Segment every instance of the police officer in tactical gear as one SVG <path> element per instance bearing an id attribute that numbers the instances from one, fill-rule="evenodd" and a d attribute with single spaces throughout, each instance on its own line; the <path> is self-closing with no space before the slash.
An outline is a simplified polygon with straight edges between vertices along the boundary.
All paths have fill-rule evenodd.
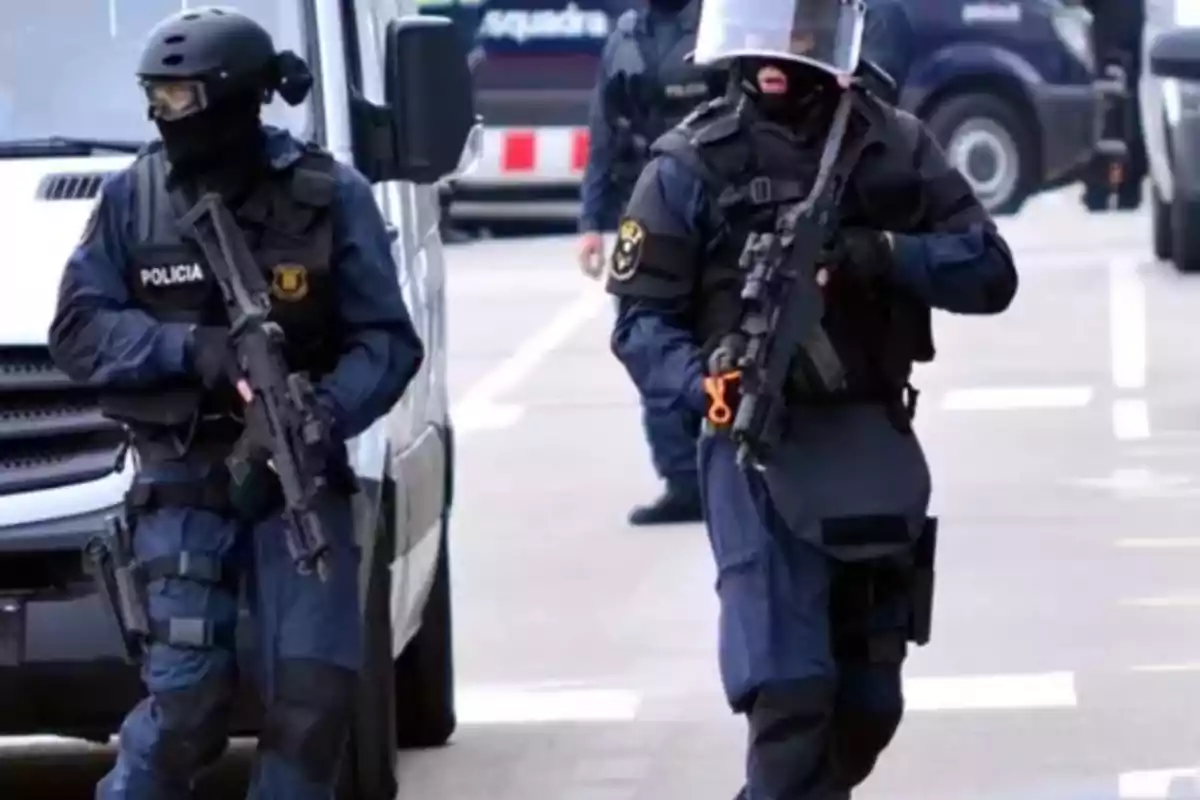
<path id="1" fill-rule="evenodd" d="M 128 425 L 137 471 L 126 502 L 141 610 L 149 622 L 139 655 L 147 694 L 122 724 L 117 762 L 96 788 L 100 799 L 161 800 L 191 798 L 196 775 L 223 754 L 238 676 L 234 635 L 242 591 L 253 613 L 264 714 L 250 798 L 328 799 L 347 736 L 362 648 L 356 547 L 349 500 L 356 487 L 344 444 L 391 408 L 421 364 L 424 351 L 403 302 L 387 233 L 366 179 L 325 152 L 259 122 L 261 107 L 277 95 L 294 106 L 304 100 L 313 78 L 298 55 L 276 51 L 268 33 L 254 21 L 229 9 L 197 8 L 171 15 L 151 31 L 137 71 L 150 115 L 162 136 L 105 183 L 87 227 L 62 276 L 58 306 L 49 335 L 54 360 L 72 379 L 99 385 L 106 414 Z M 219 192 L 236 219 L 272 290 L 272 316 L 285 332 L 288 368 L 308 374 L 315 387 L 314 412 L 323 423 L 330 487 L 316 506 L 329 541 L 326 575 L 300 574 L 287 552 L 278 483 L 262 453 L 243 483 L 232 483 L 224 462 L 234 448 L 259 435 L 257 405 L 232 352 L 221 295 L 198 248 L 178 235 L 175 200 L 202 192 Z"/>
<path id="2" fill-rule="evenodd" d="M 721 72 L 695 66 L 685 58 L 693 49 L 700 0 L 648 0 L 646 9 L 630 9 L 620 16 L 603 50 L 599 74 L 589 116 L 589 156 L 582 183 L 579 256 L 581 268 L 588 277 L 599 278 L 603 267 L 601 231 L 610 230 L 649 157 L 649 145 L 702 102 L 724 92 L 728 78 Z M 653 503 L 633 509 L 629 519 L 635 525 L 700 521 L 700 508 L 696 469 L 696 444 L 701 420 L 691 409 L 642 400 L 643 425 L 655 469 L 667 486 L 663 495 Z"/>
<path id="3" fill-rule="evenodd" d="M 864 11 L 860 0 L 706 0 L 699 26 L 696 61 L 729 64 L 738 79 L 733 92 L 704 106 L 653 145 L 655 156 L 640 177 L 619 227 L 607 285 L 620 303 L 611 345 L 642 391 L 654 399 L 709 415 L 698 449 L 706 525 L 718 571 L 720 670 L 729 705 L 749 722 L 744 800 L 844 800 L 869 774 L 900 723 L 903 708 L 901 669 L 909 642 L 928 641 L 936 522 L 927 516 L 931 477 L 911 423 L 916 397 L 908 379 L 914 362 L 932 360 L 931 308 L 966 314 L 998 314 L 1007 308 L 1017 289 L 1017 276 L 1009 249 L 963 179 L 917 119 L 880 101 L 861 85 L 860 51 Z M 807 349 L 792 349 L 778 443 L 760 463 L 740 462 L 717 402 L 738 406 L 738 382 L 729 374 L 724 396 L 706 395 L 720 353 L 745 330 L 743 245 L 752 234 L 778 232 L 783 213 L 807 201 L 815 183 L 829 202 L 821 222 L 820 257 L 808 264 L 781 262 L 803 289 L 823 297 L 824 311 L 814 323 L 839 357 L 847 379 L 828 392 L 811 379 Z M 837 156 L 827 158 L 832 128 L 845 123 Z"/>

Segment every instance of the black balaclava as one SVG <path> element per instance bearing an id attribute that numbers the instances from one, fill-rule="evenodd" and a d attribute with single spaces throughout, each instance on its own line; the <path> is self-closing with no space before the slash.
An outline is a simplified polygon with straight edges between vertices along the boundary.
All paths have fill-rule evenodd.
<path id="1" fill-rule="evenodd" d="M 788 59 L 760 57 L 738 58 L 734 65 L 734 75 L 741 90 L 751 101 L 764 117 L 773 122 L 792 128 L 796 128 L 813 121 L 814 115 L 826 112 L 833 106 L 839 92 L 837 80 L 830 74 L 818 68 Z M 761 91 L 758 84 L 758 72 L 768 65 L 777 68 L 787 77 L 787 91 L 779 94 L 768 94 Z"/>
<path id="2" fill-rule="evenodd" d="M 235 190 L 262 172 L 266 165 L 265 137 L 260 118 L 263 94 L 255 89 L 224 96 L 202 111 L 174 121 L 154 120 L 175 174 L 184 179 L 199 180 L 218 190 Z"/>

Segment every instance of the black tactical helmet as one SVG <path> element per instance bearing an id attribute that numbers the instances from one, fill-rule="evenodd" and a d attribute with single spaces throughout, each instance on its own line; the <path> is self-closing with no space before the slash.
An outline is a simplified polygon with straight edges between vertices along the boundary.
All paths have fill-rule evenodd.
<path id="1" fill-rule="evenodd" d="M 198 112 L 230 96 L 260 93 L 265 102 L 279 83 L 279 60 L 270 34 L 258 23 L 236 10 L 216 6 L 179 11 L 159 23 L 150 33 L 138 65 L 137 75 L 146 91 L 150 104 L 150 117 L 161 120 L 179 119 Z"/>

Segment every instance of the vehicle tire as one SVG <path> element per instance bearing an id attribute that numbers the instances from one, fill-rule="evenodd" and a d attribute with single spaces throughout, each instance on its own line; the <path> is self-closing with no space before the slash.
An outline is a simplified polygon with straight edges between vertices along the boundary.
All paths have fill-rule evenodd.
<path id="1" fill-rule="evenodd" d="M 392 527 L 395 513 L 394 485 L 389 478 L 382 486 L 376 546 L 372 549 L 364 612 L 364 663 L 356 699 L 354 723 L 339 774 L 336 795 L 337 800 L 394 800 L 398 791 L 396 776 L 396 757 L 398 749 L 396 735 L 397 708 L 392 655 L 391 586 L 391 564 L 394 558 L 396 534 Z"/>
<path id="2" fill-rule="evenodd" d="M 1172 257 L 1171 207 L 1162 198 L 1158 188 L 1152 185 L 1151 192 L 1152 201 L 1151 214 L 1153 237 L 1153 247 L 1156 258 L 1162 261 L 1169 261 Z"/>
<path id="3" fill-rule="evenodd" d="M 449 553 L 448 548 L 449 516 L 444 514 L 440 534 L 440 543 L 433 584 L 422 614 L 421 625 L 395 664 L 394 676 L 395 680 L 394 694 L 397 699 L 397 741 L 400 748 L 425 748 L 441 746 L 449 740 L 457 725 L 455 707 Z"/>
<path id="4" fill-rule="evenodd" d="M 970 93 L 953 95 L 943 98 L 925 115 L 928 127 L 945 151 L 950 162 L 960 170 L 984 207 L 996 215 L 1016 213 L 1034 189 L 1038 176 L 1036 139 L 1022 115 L 1003 97 Z"/>
<path id="5" fill-rule="evenodd" d="M 1184 273 L 1193 273 L 1200 272 L 1200 228 L 1195 221 L 1200 211 L 1200 201 L 1189 201 L 1177 196 L 1170 205 L 1171 249 L 1171 257 L 1177 270 Z"/>

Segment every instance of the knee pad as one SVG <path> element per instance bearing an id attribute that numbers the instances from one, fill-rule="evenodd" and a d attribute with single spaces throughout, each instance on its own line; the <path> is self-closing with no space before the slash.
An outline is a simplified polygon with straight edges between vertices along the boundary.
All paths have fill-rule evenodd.
<path id="1" fill-rule="evenodd" d="M 224 753 L 228 743 L 227 726 L 233 703 L 235 678 L 231 670 L 212 670 L 196 683 L 186 688 L 155 693 L 153 697 L 159 729 L 150 757 L 156 768 L 164 773 L 190 778 L 204 768 L 216 762 Z"/>
<path id="2" fill-rule="evenodd" d="M 832 679 L 815 678 L 764 685 L 756 693 L 748 713 L 750 736 L 748 758 L 748 777 L 755 792 L 768 797 L 799 797 L 821 785 L 824 780 L 828 737 L 835 701 L 836 684 Z"/>
<path id="3" fill-rule="evenodd" d="M 332 782 L 345 746 L 352 718 L 357 675 L 354 671 L 330 663 L 309 659 L 286 659 L 279 662 L 276 674 L 276 690 L 265 711 L 259 745 L 261 750 L 274 752 L 291 762 L 313 783 L 326 786 Z"/>
<path id="4" fill-rule="evenodd" d="M 879 756 L 890 743 L 900 724 L 903 711 L 899 708 L 870 710 L 854 708 L 838 711 L 831 727 L 830 746 L 830 763 L 834 786 L 839 789 L 849 790 L 863 782 L 872 772 Z"/>

